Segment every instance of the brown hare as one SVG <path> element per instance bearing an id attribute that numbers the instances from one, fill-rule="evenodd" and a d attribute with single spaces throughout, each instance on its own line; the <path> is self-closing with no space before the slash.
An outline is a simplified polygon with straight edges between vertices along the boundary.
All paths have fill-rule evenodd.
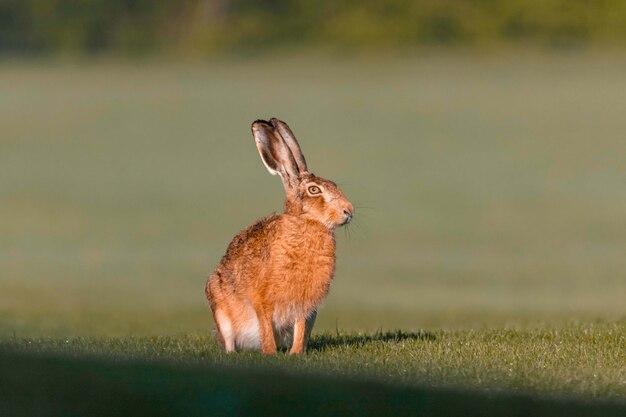
<path id="1" fill-rule="evenodd" d="M 351 221 L 355 209 L 334 182 L 316 176 L 308 171 L 305 159 L 297 141 L 287 124 L 276 119 L 270 121 L 258 120 L 252 124 L 252 133 L 262 161 L 272 175 L 279 174 L 286 193 L 284 213 L 270 215 L 244 230 L 233 239 L 215 271 L 208 279 L 205 290 L 216 323 L 216 337 L 228 353 L 237 350 L 258 349 L 267 354 L 274 354 L 278 346 L 289 348 L 291 354 L 303 353 L 314 323 L 318 307 L 327 295 L 335 271 L 335 229 Z"/>

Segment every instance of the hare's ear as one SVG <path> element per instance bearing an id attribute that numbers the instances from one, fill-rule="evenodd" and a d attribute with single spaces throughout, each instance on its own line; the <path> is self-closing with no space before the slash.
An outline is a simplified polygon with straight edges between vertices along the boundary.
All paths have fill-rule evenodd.
<path id="1" fill-rule="evenodd" d="M 262 120 L 257 120 L 252 125 L 252 130 L 256 145 L 262 160 L 269 172 L 273 175 L 279 174 L 287 191 L 297 185 L 299 174 L 298 165 L 289 148 L 281 136 L 269 122 Z"/>
<path id="2" fill-rule="evenodd" d="M 298 170 L 300 174 L 308 172 L 306 161 L 298 142 L 288 125 L 284 122 L 273 117 L 270 121 L 271 124 L 281 136 L 287 145 L 293 156 L 297 164 Z"/>

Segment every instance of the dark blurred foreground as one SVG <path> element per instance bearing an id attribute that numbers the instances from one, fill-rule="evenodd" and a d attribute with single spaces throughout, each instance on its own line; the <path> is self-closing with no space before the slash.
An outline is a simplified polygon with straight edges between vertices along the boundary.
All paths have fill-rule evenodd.
<path id="1" fill-rule="evenodd" d="M 430 45 L 480 45 L 496 43 L 527 43 L 566 47 L 589 44 L 623 44 L 626 39 L 626 2 L 618 0 L 592 1 L 579 0 L 511 1 L 493 0 L 476 1 L 396 0 L 359 2 L 348 0 L 299 1 L 177 0 L 82 0 L 7 0 L 0 2 L 0 53 L 40 55 L 55 53 L 118 53 L 132 55 L 166 51 L 180 55 L 203 56 L 219 52 L 254 52 L 276 47 L 313 46 L 339 47 L 342 51 Z"/>
<path id="2" fill-rule="evenodd" d="M 333 378 L 325 376 L 299 375 L 267 369 L 230 369 L 222 367 L 148 362 L 123 362 L 91 357 L 43 356 L 2 349 L 0 355 L 0 414 L 13 417 L 87 415 L 92 417 L 113 415 L 118 416 L 248 416 L 281 415 L 316 416 L 339 415 L 377 416 L 386 415 L 465 416 L 609 416 L 622 414 L 625 410 L 624 406 L 616 403 L 545 399 L 521 395 L 489 394 L 429 388 L 412 388 L 386 385 L 372 382 Z"/>

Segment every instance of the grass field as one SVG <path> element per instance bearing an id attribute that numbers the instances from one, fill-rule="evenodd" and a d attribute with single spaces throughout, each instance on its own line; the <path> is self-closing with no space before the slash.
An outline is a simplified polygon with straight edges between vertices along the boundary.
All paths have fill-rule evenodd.
<path id="1" fill-rule="evenodd" d="M 2 368 L 0 386 L 44 386 L 38 372 L 28 370 L 45 362 L 54 376 L 79 380 L 80 368 L 94 377 L 83 385 L 95 390 L 103 381 L 93 369 L 112 369 L 131 378 L 124 395 L 157 395 L 169 385 L 145 385 L 147 373 L 172 373 L 173 380 L 192 378 L 198 391 L 207 375 L 285 374 L 307 387 L 308 378 L 362 395 L 372 389 L 400 397 L 467 395 L 477 404 L 498 404 L 510 411 L 538 400 L 545 415 L 571 415 L 572 409 L 584 414 L 577 401 L 626 400 L 626 214 L 626 117 L 626 54 L 595 52 L 554 55 L 518 51 L 503 56 L 425 54 L 411 58 L 332 60 L 321 57 L 277 58 L 263 61 L 202 64 L 110 63 L 77 65 L 5 61 L 0 67 L 0 329 Z M 336 180 L 358 208 L 351 230 L 338 232 L 338 271 L 329 298 L 319 313 L 312 353 L 303 358 L 263 358 L 254 354 L 222 355 L 208 338 L 211 323 L 203 292 L 204 282 L 235 232 L 282 206 L 282 187 L 261 165 L 248 129 L 252 119 L 278 116 L 291 123 L 314 173 Z M 594 410 L 620 406 L 593 402 Z"/>
<path id="2" fill-rule="evenodd" d="M 592 325 L 553 330 L 531 331 L 507 330 L 403 333 L 399 332 L 368 335 L 318 335 L 313 339 L 309 353 L 300 357 L 264 357 L 257 353 L 224 354 L 207 336 L 186 336 L 123 338 L 83 338 L 18 340 L 0 350 L 0 410 L 5 415 L 276 415 L 378 415 L 382 414 L 496 416 L 506 415 L 561 416 L 622 416 L 625 409 L 623 379 L 626 353 L 623 326 Z"/>

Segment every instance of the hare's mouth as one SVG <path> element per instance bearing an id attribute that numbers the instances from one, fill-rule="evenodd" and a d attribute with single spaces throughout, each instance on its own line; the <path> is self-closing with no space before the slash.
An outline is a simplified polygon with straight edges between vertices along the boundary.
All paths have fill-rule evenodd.
<path id="1" fill-rule="evenodd" d="M 353 215 L 351 212 L 344 212 L 344 219 L 340 224 L 340 226 L 343 226 L 351 222 Z"/>

